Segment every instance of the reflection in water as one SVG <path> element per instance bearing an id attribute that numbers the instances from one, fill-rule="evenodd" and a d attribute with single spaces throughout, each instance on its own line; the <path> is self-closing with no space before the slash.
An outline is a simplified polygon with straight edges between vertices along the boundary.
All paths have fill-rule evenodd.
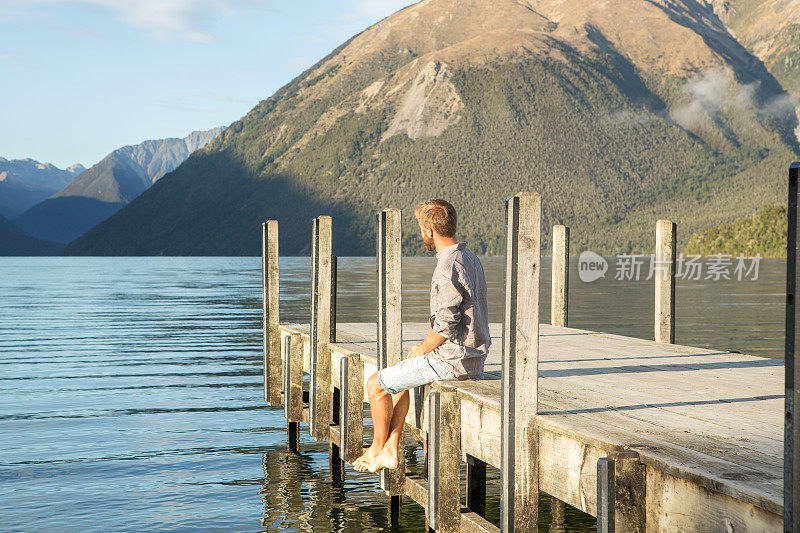
<path id="1" fill-rule="evenodd" d="M 256 258 L 1 258 L 0 263 L 0 505 L 1 529 L 12 531 L 41 529 L 141 531 L 222 530 L 249 531 L 388 531 L 386 501 L 373 476 L 347 470 L 343 485 L 331 484 L 326 446 L 301 433 L 300 453 L 286 452 L 286 423 L 281 410 L 264 406 L 262 392 L 260 259 Z M 764 260 L 758 282 L 678 282 L 676 339 L 681 343 L 776 357 L 783 355 L 784 260 Z M 570 281 L 570 325 L 651 339 L 653 298 L 651 282 L 600 280 L 585 284 L 574 275 Z M 375 261 L 368 258 L 341 258 L 339 265 L 339 321 L 375 321 Z M 308 320 L 309 258 L 281 258 L 281 311 L 283 322 Z M 404 258 L 403 314 L 406 321 L 426 321 L 433 258 Z M 502 319 L 502 258 L 484 258 L 492 321 Z M 567 506 L 562 530 L 553 519 L 553 531 L 592 531 L 594 521 Z M 422 509 L 411 503 L 404 508 L 402 531 L 420 531 L 425 524 Z M 549 264 L 543 261 L 541 319 L 549 320 Z M 499 493 L 490 487 L 487 497 L 488 518 L 499 521 Z M 551 529 L 549 497 L 540 501 L 541 527 Z M 421 468 L 418 449 L 407 452 L 408 467 Z M 496 469 L 487 475 L 497 483 Z"/>

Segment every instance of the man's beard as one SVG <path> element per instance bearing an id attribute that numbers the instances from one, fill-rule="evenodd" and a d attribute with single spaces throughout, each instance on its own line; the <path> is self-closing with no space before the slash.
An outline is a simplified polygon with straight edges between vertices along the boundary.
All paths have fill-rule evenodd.
<path id="1" fill-rule="evenodd" d="M 423 237 L 423 242 L 425 246 L 428 251 L 435 251 L 435 244 L 433 238 L 428 238 L 424 236 Z"/>

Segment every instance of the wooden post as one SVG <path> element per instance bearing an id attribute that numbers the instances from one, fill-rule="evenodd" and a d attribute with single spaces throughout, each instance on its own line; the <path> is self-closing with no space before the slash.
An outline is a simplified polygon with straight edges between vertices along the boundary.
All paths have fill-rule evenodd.
<path id="1" fill-rule="evenodd" d="M 303 392 L 302 388 L 303 360 L 303 342 L 300 333 L 294 333 L 286 337 L 284 352 L 284 411 L 287 421 L 289 449 L 297 452 L 299 440 L 299 424 L 302 420 L 302 404 Z"/>
<path id="2" fill-rule="evenodd" d="M 465 454 L 467 467 L 466 480 L 466 507 L 481 516 L 485 518 L 486 496 L 486 463 L 483 461 L 469 454 Z"/>
<path id="3" fill-rule="evenodd" d="M 614 533 L 615 529 L 615 510 L 614 499 L 615 494 L 614 481 L 614 460 L 609 458 L 600 458 L 597 463 L 597 533 Z"/>
<path id="4" fill-rule="evenodd" d="M 335 343 L 336 341 L 336 326 L 337 322 L 336 315 L 337 293 L 338 260 L 338 256 L 331 256 L 331 275 L 330 294 L 331 292 L 330 301 L 330 342 Z"/>
<path id="5" fill-rule="evenodd" d="M 675 293 L 676 239 L 676 224 L 668 220 L 658 220 L 656 230 L 656 251 L 654 256 L 655 306 L 655 333 L 654 337 L 657 342 L 675 343 Z"/>
<path id="6" fill-rule="evenodd" d="M 401 248 L 401 211 L 397 209 L 385 209 L 378 213 L 377 257 L 378 297 L 378 368 L 382 369 L 400 362 L 403 357 L 402 351 Z M 400 467 L 393 470 L 381 470 L 380 485 L 390 496 L 399 498 L 404 492 L 404 435 L 400 434 Z"/>
<path id="7" fill-rule="evenodd" d="M 340 367 L 340 446 L 342 457 L 346 462 L 351 463 L 363 454 L 363 364 L 359 354 L 350 354 L 341 360 Z"/>
<path id="8" fill-rule="evenodd" d="M 551 325 L 567 327 L 568 323 L 568 295 L 569 273 L 569 239 L 570 231 L 568 227 L 561 225 L 554 225 L 553 230 L 552 280 L 551 299 Z"/>
<path id="9" fill-rule="evenodd" d="M 426 517 L 430 528 L 440 532 L 457 532 L 460 528 L 460 419 L 460 405 L 456 392 L 448 387 L 441 390 L 432 392 L 429 397 L 427 448 L 428 456 L 428 502 Z"/>
<path id="10" fill-rule="evenodd" d="M 501 392 L 501 531 L 537 531 L 539 483 L 538 476 L 538 435 L 534 419 L 538 411 L 538 375 L 539 323 L 538 302 L 540 258 L 541 197 L 536 193 L 520 193 L 506 201 L 507 224 L 505 270 L 505 303 Z"/>
<path id="11" fill-rule="evenodd" d="M 789 171 L 788 202 L 788 228 L 787 251 L 785 350 L 785 429 L 784 452 L 784 503 L 783 507 L 785 532 L 800 532 L 800 490 L 797 486 L 800 482 L 800 424 L 796 423 L 795 417 L 800 413 L 800 367 L 797 356 L 797 348 L 800 343 L 800 315 L 796 311 L 795 295 L 800 265 L 798 258 L 798 250 L 800 246 L 798 239 L 798 197 L 800 193 L 798 186 L 798 175 L 800 171 L 800 162 L 791 163 Z"/>
<path id="12" fill-rule="evenodd" d="M 563 327 L 568 327 L 568 300 L 569 278 L 569 252 L 570 228 L 563 225 L 553 225 L 551 300 L 551 325 Z M 552 496 L 550 500 L 551 514 L 551 531 L 562 531 L 564 526 L 565 503 Z"/>
<path id="13" fill-rule="evenodd" d="M 329 444 L 329 465 L 333 482 L 339 484 L 344 483 L 345 477 L 344 458 L 340 447 L 341 433 L 340 440 L 335 442 L 332 440 Z M 330 273 L 331 277 L 329 286 L 330 294 L 330 343 L 336 342 L 336 312 L 337 278 L 338 261 L 336 256 L 331 256 Z M 330 419 L 330 423 L 337 425 L 341 428 L 342 424 L 341 417 L 341 389 L 331 388 L 330 392 L 331 398 L 330 404 L 331 410 Z M 327 361 L 331 361 L 332 355 L 328 349 Z"/>
<path id="14" fill-rule="evenodd" d="M 344 460 L 341 453 L 340 442 L 342 441 L 339 439 L 332 439 L 329 443 L 329 465 L 332 482 L 336 484 L 342 484 L 345 480 L 345 475 Z M 331 425 L 335 425 L 341 428 L 340 412 L 341 414 L 340 397 L 340 389 L 334 389 L 332 396 L 332 416 Z"/>
<path id="15" fill-rule="evenodd" d="M 278 222 L 274 219 L 262 224 L 262 270 L 263 304 L 264 365 L 264 394 L 265 400 L 269 405 L 278 406 L 282 404 L 281 391 L 281 371 L 279 317 L 279 271 Z"/>
<path id="16" fill-rule="evenodd" d="M 331 400 L 331 360 L 328 348 L 331 336 L 331 277 L 332 221 L 328 215 L 315 218 L 312 248 L 312 325 L 311 334 L 310 397 L 309 401 L 310 413 L 309 419 L 311 435 L 317 440 L 329 440 L 329 435 Z"/>
<path id="17" fill-rule="evenodd" d="M 614 454 L 614 522 L 616 531 L 628 533 L 644 533 L 646 524 L 645 503 L 646 499 L 645 466 L 640 462 L 638 453 L 634 451 L 622 451 Z"/>

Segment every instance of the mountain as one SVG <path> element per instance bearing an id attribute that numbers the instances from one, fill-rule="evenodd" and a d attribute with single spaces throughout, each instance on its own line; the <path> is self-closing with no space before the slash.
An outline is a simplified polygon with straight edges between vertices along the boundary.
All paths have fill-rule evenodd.
<path id="1" fill-rule="evenodd" d="M 61 245 L 55 243 L 43 241 L 27 235 L 18 227 L 0 214 L 0 256 L 28 256 L 57 255 L 62 247 Z"/>
<path id="2" fill-rule="evenodd" d="M 766 67 L 791 95 L 782 101 L 774 102 L 773 105 L 800 107 L 800 60 L 797 56 L 797 52 L 800 48 L 800 0 L 712 0 L 712 6 L 715 12 L 734 36 L 751 52 L 764 62 Z M 800 129 L 795 132 L 800 136 Z"/>
<path id="3" fill-rule="evenodd" d="M 679 243 L 688 234 L 731 221 L 756 206 L 783 199 L 787 164 L 799 155 L 795 109 L 779 105 L 788 95 L 764 64 L 733 37 L 710 5 L 692 0 L 426 0 L 402 10 L 353 37 L 236 122 L 219 137 L 117 213 L 66 247 L 68 254 L 157 255 L 232 255 L 260 253 L 260 221 L 272 218 L 279 220 L 283 254 L 308 254 L 311 217 L 322 213 L 334 216 L 334 252 L 340 255 L 374 254 L 374 211 L 390 206 L 404 209 L 404 254 L 424 253 L 412 215 L 416 203 L 436 196 L 450 199 L 460 212 L 459 237 L 478 253 L 503 253 L 503 200 L 521 190 L 535 190 L 543 195 L 543 239 L 547 245 L 550 224 L 571 225 L 574 250 L 591 249 L 599 253 L 651 252 L 656 218 L 669 218 L 679 224 Z"/>
<path id="4" fill-rule="evenodd" d="M 0 214 L 13 218 L 60 190 L 85 168 L 81 165 L 73 165 L 64 170 L 60 169 L 49 163 L 41 163 L 32 159 L 10 160 L 0 157 Z"/>
<path id="5" fill-rule="evenodd" d="M 787 90 L 800 98 L 800 61 L 797 57 L 797 51 L 800 47 L 800 3 L 796 0 L 712 0 L 712 6 L 714 11 L 729 30 L 746 48 L 763 61 L 765 65 Z"/>
<path id="6" fill-rule="evenodd" d="M 223 131 L 223 126 L 210 130 L 193 132 L 187 137 L 145 141 L 141 144 L 122 147 L 112 152 L 101 161 L 76 177 L 58 193 L 31 208 L 15 219 L 16 223 L 30 234 L 39 238 L 64 243 L 71 241 L 110 216 L 139 195 L 167 173 L 173 170 L 193 152 L 209 143 Z"/>

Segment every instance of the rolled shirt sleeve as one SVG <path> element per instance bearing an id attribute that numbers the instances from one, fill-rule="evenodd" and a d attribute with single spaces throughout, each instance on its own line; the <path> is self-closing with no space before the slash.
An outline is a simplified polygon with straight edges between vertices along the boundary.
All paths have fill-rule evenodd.
<path id="1" fill-rule="evenodd" d="M 434 279 L 434 297 L 432 300 L 431 329 L 450 340 L 454 339 L 456 333 L 456 329 L 460 322 L 462 317 L 461 308 L 463 296 L 458 283 L 450 279 L 442 278 Z"/>

